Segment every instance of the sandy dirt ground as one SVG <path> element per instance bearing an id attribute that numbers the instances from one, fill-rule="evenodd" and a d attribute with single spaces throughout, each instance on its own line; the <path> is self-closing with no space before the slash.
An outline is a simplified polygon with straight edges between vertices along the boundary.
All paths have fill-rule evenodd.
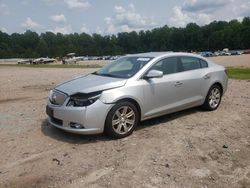
<path id="1" fill-rule="evenodd" d="M 229 80 L 229 87 L 222 101 L 221 105 L 215 112 L 205 112 L 197 108 L 191 109 L 142 122 L 131 136 L 120 140 L 112 140 L 102 135 L 88 136 L 75 135 L 67 133 L 52 127 L 47 124 L 45 109 L 49 89 L 63 80 L 91 72 L 96 69 L 73 69 L 0 67 L 0 187 L 67 187 L 71 188 L 86 187 L 98 188 L 103 187 L 144 187 L 148 188 L 163 187 L 186 187 L 213 188 L 228 187 L 245 188 L 250 187 L 250 81 Z"/>
<path id="2" fill-rule="evenodd" d="M 211 60 L 216 63 L 222 65 L 226 67 L 250 67 L 250 54 L 242 54 L 244 55 L 228 56 L 223 56 L 213 57 L 207 58 L 210 60 Z"/>

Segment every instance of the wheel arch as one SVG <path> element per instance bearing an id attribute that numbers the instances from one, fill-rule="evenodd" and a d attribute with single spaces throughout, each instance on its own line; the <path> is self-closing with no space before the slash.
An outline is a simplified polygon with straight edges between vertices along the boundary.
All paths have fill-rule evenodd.
<path id="1" fill-rule="evenodd" d="M 211 86 L 210 86 L 205 99 L 203 104 L 201 106 L 204 110 L 213 111 L 211 110 L 216 110 L 218 107 L 221 101 L 221 98 L 223 94 L 223 85 L 219 82 L 213 82 L 215 83 L 211 84 Z M 212 107 L 208 104 L 209 102 L 208 103 L 208 98 L 210 94 L 210 92 L 213 88 L 214 86 L 219 87 L 221 90 L 221 95 L 220 100 L 217 106 L 216 107 Z"/>
<path id="2" fill-rule="evenodd" d="M 215 85 L 218 85 L 221 89 L 223 95 L 224 90 L 223 92 L 223 86 L 220 82 L 216 81 L 218 82 L 214 82 L 210 87 L 210 88 Z"/>
<path id="3" fill-rule="evenodd" d="M 116 104 L 120 102 L 132 102 L 130 103 L 134 104 L 138 111 L 139 116 L 139 120 L 141 120 L 141 108 L 139 104 L 136 100 L 132 98 L 127 97 L 125 98 L 120 99 L 115 102 Z"/>
<path id="4" fill-rule="evenodd" d="M 109 110 L 105 119 L 104 128 L 104 133 L 107 134 L 107 135 L 117 139 L 118 138 L 122 138 L 125 136 L 119 136 L 115 135 L 113 131 L 111 131 L 111 129 L 109 125 L 110 124 L 107 124 L 111 116 L 109 115 L 113 108 L 114 107 L 118 104 L 122 102 L 125 102 L 133 104 L 138 111 L 138 116 L 139 116 L 137 120 L 137 123 L 139 123 L 141 119 L 141 109 L 139 103 L 135 100 L 131 98 L 123 98 L 118 100 L 113 103 L 114 104 L 112 108 Z M 132 134 L 132 133 L 134 129 L 133 127 L 130 132 L 126 133 L 128 135 Z"/>

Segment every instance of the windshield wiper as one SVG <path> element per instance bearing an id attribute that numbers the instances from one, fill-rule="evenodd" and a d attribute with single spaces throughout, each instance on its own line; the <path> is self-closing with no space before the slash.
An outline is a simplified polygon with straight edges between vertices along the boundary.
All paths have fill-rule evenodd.
<path id="1" fill-rule="evenodd" d="M 96 75 L 109 77 L 120 78 L 120 77 L 115 75 L 106 73 L 101 73 L 96 72 L 92 73 L 92 74 Z"/>
<path id="2" fill-rule="evenodd" d="M 92 74 L 101 76 L 110 77 L 117 78 L 126 79 L 129 77 L 125 76 L 112 74 L 106 73 L 98 73 L 97 71 L 90 74 Z"/>
<path id="3" fill-rule="evenodd" d="M 90 74 L 98 75 L 100 74 L 96 71 Z"/>

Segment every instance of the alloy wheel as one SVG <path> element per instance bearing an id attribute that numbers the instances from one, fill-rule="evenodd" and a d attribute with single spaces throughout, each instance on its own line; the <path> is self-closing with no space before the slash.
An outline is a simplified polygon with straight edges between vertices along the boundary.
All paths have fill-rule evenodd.
<path id="1" fill-rule="evenodd" d="M 123 107 L 118 108 L 115 112 L 112 119 L 112 126 L 115 132 L 119 134 L 125 134 L 129 132 L 133 127 L 134 126 L 136 121 L 135 120 L 135 113 L 133 109 L 131 107 L 127 106 L 121 106 Z"/>
<path id="2" fill-rule="evenodd" d="M 219 89 L 215 87 L 215 88 L 212 89 L 209 95 L 209 99 L 208 97 L 209 100 L 208 100 L 210 107 L 214 109 L 215 108 L 219 105 L 221 98 L 221 93 Z"/>

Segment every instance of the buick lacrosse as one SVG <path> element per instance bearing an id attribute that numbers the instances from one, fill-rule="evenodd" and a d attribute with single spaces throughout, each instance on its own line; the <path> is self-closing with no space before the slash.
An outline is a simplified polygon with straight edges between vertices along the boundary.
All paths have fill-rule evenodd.
<path id="1" fill-rule="evenodd" d="M 124 56 L 95 72 L 75 78 L 58 85 L 49 92 L 49 99 L 46 109 L 49 124 L 66 131 L 81 134 L 90 134 L 105 133 L 110 136 L 116 138 L 122 138 L 131 134 L 140 121 L 197 106 L 200 106 L 206 110 L 212 111 L 217 109 L 220 104 L 222 96 L 227 91 L 227 83 L 228 79 L 225 68 L 197 55 L 186 53 L 160 52 L 151 52 Z"/>

